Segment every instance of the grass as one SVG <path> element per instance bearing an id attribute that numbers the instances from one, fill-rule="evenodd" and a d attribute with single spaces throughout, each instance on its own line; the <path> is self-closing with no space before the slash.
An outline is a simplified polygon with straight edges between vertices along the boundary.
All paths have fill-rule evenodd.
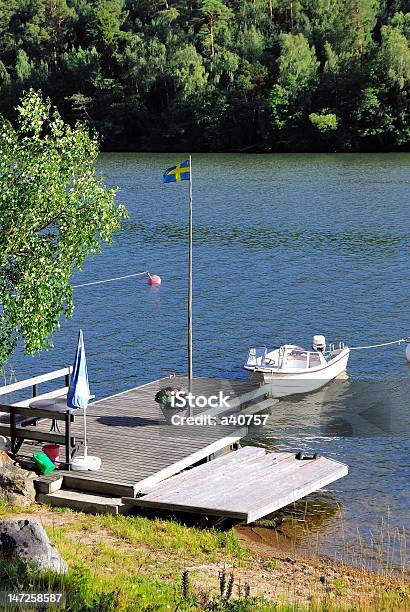
<path id="1" fill-rule="evenodd" d="M 111 515 L 90 517 L 87 521 L 86 529 L 96 526 L 108 529 L 114 534 L 134 546 L 142 544 L 152 549 L 160 548 L 172 551 L 182 551 L 186 554 L 198 557 L 204 556 L 213 561 L 217 561 L 219 553 L 223 550 L 225 555 L 231 555 L 238 563 L 246 559 L 247 553 L 243 546 L 240 546 L 236 534 L 233 530 L 224 532 L 213 529 L 205 530 L 192 527 L 187 527 L 176 522 L 156 519 L 152 520 L 142 517 L 112 516 Z"/>
<path id="2" fill-rule="evenodd" d="M 71 612 L 170 612 L 202 611 L 207 612 L 277 612 L 396 611 L 408 609 L 408 593 L 399 581 L 384 582 L 346 570 L 325 578 L 319 574 L 327 570 L 325 566 L 308 565 L 306 560 L 291 560 L 284 558 L 261 559 L 258 552 L 245 542 L 240 541 L 235 531 L 222 531 L 185 526 L 170 520 L 117 516 L 93 516 L 75 512 L 51 511 L 34 507 L 31 511 L 44 525 L 51 539 L 71 568 L 66 576 L 40 572 L 20 562 L 0 561 L 0 590 L 63 591 L 67 597 L 65 606 L 57 608 Z M 23 511 L 0 505 L 0 514 L 15 516 Z M 228 581 L 233 575 L 231 589 Z"/>
<path id="3" fill-rule="evenodd" d="M 278 560 L 276 559 L 270 559 L 269 561 L 268 559 L 267 565 L 268 569 L 273 570 L 277 569 L 278 565 Z"/>
<path id="4" fill-rule="evenodd" d="M 19 507 L 15 507 L 11 506 L 7 503 L 7 501 L 0 499 L 0 516 L 12 514 L 21 514 L 23 510 Z M 35 512 L 35 506 L 34 506 L 23 511 L 28 514 Z"/>

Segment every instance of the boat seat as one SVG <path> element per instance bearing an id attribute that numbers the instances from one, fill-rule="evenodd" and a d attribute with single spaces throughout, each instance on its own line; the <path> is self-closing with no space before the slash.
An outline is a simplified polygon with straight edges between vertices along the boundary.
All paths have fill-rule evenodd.
<path id="1" fill-rule="evenodd" d="M 31 424 L 34 419 L 38 422 L 41 422 L 46 420 L 38 417 L 22 416 L 17 416 L 16 421 L 16 425 L 19 426 L 23 426 L 23 427 Z M 0 424 L 10 425 L 10 414 L 8 413 L 0 413 Z"/>

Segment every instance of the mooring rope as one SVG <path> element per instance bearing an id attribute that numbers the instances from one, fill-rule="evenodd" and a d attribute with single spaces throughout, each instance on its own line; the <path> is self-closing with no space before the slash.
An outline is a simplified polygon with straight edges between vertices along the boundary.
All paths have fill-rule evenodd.
<path id="1" fill-rule="evenodd" d="M 409 343 L 410 343 L 410 337 L 405 337 L 407 338 L 402 338 L 398 340 L 377 344 L 364 346 L 354 347 L 349 347 L 349 350 L 359 350 L 375 348 L 383 347 L 385 346 L 397 344 L 399 345 L 404 342 Z"/>
<path id="2" fill-rule="evenodd" d="M 149 271 L 143 271 L 145 272 L 140 272 L 122 276 L 79 284 L 71 286 L 74 288 L 79 288 L 87 286 L 96 285 L 130 278 L 140 276 L 147 275 L 150 277 Z M 410 336 L 396 340 L 377 344 L 362 346 L 352 347 L 348 347 L 350 351 L 357 350 L 363 350 L 383 347 L 396 344 L 400 345 L 402 343 L 410 343 Z"/>
<path id="3" fill-rule="evenodd" d="M 138 276 L 149 275 L 149 271 L 143 271 L 145 272 L 141 272 L 128 275 L 101 280 L 97 281 L 89 282 L 81 284 L 76 285 L 72 285 L 72 288 L 78 288 L 92 285 L 96 285 L 124 279 L 128 279 L 129 278 Z"/>

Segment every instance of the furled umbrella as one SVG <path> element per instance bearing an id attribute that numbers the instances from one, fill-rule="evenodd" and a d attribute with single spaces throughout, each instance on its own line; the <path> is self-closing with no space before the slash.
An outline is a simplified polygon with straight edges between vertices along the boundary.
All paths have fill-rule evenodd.
<path id="1" fill-rule="evenodd" d="M 91 399 L 88 379 L 88 375 L 83 334 L 81 328 L 78 337 L 78 342 L 67 398 L 67 406 L 74 409 L 83 409 L 84 421 L 84 456 L 75 456 L 72 461 L 71 466 L 73 470 L 96 470 L 100 468 L 102 460 L 98 457 L 88 455 L 87 438 L 86 412 L 89 400 Z"/>

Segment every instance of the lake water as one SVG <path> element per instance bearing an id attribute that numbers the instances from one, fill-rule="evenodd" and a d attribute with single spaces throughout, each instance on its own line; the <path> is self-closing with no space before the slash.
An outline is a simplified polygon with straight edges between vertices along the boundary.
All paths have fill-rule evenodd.
<path id="1" fill-rule="evenodd" d="M 309 346 L 313 334 L 324 334 L 330 342 L 342 340 L 353 346 L 394 339 L 410 334 L 409 311 L 410 249 L 409 154 L 329 155 L 214 155 L 194 155 L 193 166 L 194 212 L 194 374 L 246 378 L 242 366 L 250 345 L 277 345 L 287 341 Z M 130 217 L 114 240 L 114 244 L 73 276 L 75 284 L 147 270 L 161 275 L 163 282 L 161 289 L 148 288 L 142 277 L 75 290 L 76 310 L 73 320 L 64 322 L 54 339 L 56 349 L 31 359 L 17 353 L 7 368 L 20 379 L 71 363 L 79 326 L 84 330 L 92 390 L 99 398 L 174 372 L 186 372 L 187 183 L 162 185 L 162 170 L 184 158 L 174 154 L 102 154 L 98 167 L 109 183 L 121 187 L 120 199 L 128 208 Z M 280 404 L 264 430 L 253 433 L 253 441 L 273 449 L 314 450 L 350 464 L 350 475 L 327 488 L 325 492 L 309 498 L 306 523 L 321 551 L 348 558 L 347 540 L 375 564 L 382 557 L 400 567 L 404 556 L 403 538 L 395 533 L 408 525 L 409 445 L 408 426 L 410 369 L 404 358 L 404 347 L 377 350 L 352 353 L 348 370 L 349 380 L 336 382 L 308 398 L 297 398 Z M 360 406 L 366 413 L 360 417 L 370 428 L 358 426 L 352 414 Z M 301 546 L 313 540 L 301 532 L 298 537 Z"/>

